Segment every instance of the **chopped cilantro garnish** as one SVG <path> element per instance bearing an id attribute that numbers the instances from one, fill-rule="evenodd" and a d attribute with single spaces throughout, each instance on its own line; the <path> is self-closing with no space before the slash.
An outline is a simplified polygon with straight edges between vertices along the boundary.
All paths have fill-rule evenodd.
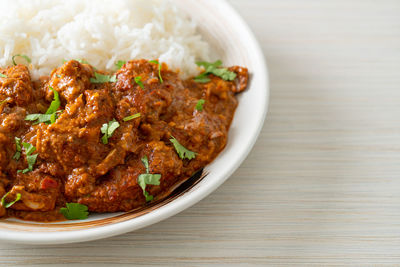
<path id="1" fill-rule="evenodd" d="M 25 120 L 30 121 L 37 121 L 33 124 L 45 123 L 49 124 L 53 124 L 55 121 L 57 117 L 57 113 L 61 111 L 57 111 L 61 104 L 60 98 L 59 97 L 59 93 L 51 87 L 48 87 L 53 91 L 54 95 L 54 98 L 45 114 L 30 114 L 25 117 Z"/>
<path id="2" fill-rule="evenodd" d="M 52 90 L 54 94 L 53 100 L 50 105 L 47 111 L 46 110 L 46 114 L 51 114 L 56 113 L 61 104 L 60 98 L 59 97 L 59 93 L 50 86 L 50 90 Z"/>
<path id="3" fill-rule="evenodd" d="M 0 106 L 3 105 L 3 104 L 8 102 L 9 98 L 7 98 L 5 99 L 0 102 Z"/>
<path id="4" fill-rule="evenodd" d="M 135 82 L 143 89 L 144 89 L 144 85 L 141 80 L 141 76 L 138 76 L 134 78 Z"/>
<path id="5" fill-rule="evenodd" d="M 114 132 L 120 125 L 114 118 L 113 120 L 109 122 L 102 125 L 101 129 L 101 133 L 103 133 L 104 134 L 101 140 L 103 144 L 108 144 L 108 139 L 111 138 Z"/>
<path id="6" fill-rule="evenodd" d="M 211 81 L 211 79 L 207 77 L 209 75 L 205 72 L 203 73 L 198 76 L 194 78 L 194 81 L 200 83 L 207 83 Z"/>
<path id="7" fill-rule="evenodd" d="M 115 65 L 117 68 L 117 69 L 121 69 L 124 64 L 126 64 L 126 61 L 120 60 L 116 62 Z"/>
<path id="8" fill-rule="evenodd" d="M 89 62 L 83 59 L 77 59 L 75 60 L 82 64 L 84 64 L 91 65 Z"/>
<path id="9" fill-rule="evenodd" d="M 208 77 L 209 74 L 212 74 L 221 78 L 224 80 L 229 81 L 233 81 L 236 77 L 237 76 L 235 72 L 230 71 L 226 68 L 221 68 L 222 62 L 221 60 L 217 60 L 217 61 L 213 63 L 205 62 L 197 62 L 196 64 L 200 67 L 204 67 L 205 71 L 201 74 L 195 77 L 194 80 L 197 82 L 202 83 L 206 83 L 210 81 Z"/>
<path id="10" fill-rule="evenodd" d="M 171 136 L 172 137 L 170 140 L 174 146 L 178 154 L 181 159 L 186 159 L 190 160 L 195 158 L 197 153 L 194 152 L 189 150 L 182 145 L 177 141 L 177 139 L 172 136 Z"/>
<path id="11" fill-rule="evenodd" d="M 15 58 L 17 57 L 21 57 L 25 59 L 28 63 L 29 64 L 31 63 L 31 59 L 27 56 L 22 54 L 16 54 L 18 55 L 14 55 L 12 58 L 12 61 L 14 66 L 18 64 L 15 62 Z"/>
<path id="12" fill-rule="evenodd" d="M 15 137 L 16 151 L 16 152 L 13 157 L 14 160 L 18 161 L 20 158 L 22 150 L 21 145 L 21 138 Z"/>
<path id="13" fill-rule="evenodd" d="M 16 198 L 15 200 L 9 203 L 6 203 L 5 200 L 8 195 L 11 192 L 7 192 L 2 198 L 1 201 L 1 205 L 5 208 L 9 208 L 14 204 L 21 199 L 21 194 L 19 193 L 17 193 Z"/>
<path id="14" fill-rule="evenodd" d="M 200 99 L 200 101 L 199 99 L 196 105 L 196 110 L 201 111 L 203 110 L 203 106 L 205 102 L 205 101 L 204 99 Z"/>
<path id="15" fill-rule="evenodd" d="M 124 123 L 125 122 L 132 120 L 136 118 L 139 118 L 141 115 L 141 113 L 136 113 L 136 114 L 129 116 L 128 116 L 124 118 L 123 119 Z"/>
<path id="16" fill-rule="evenodd" d="M 138 183 L 141 188 L 142 188 L 144 196 L 145 196 L 146 200 L 146 202 L 153 200 L 153 196 L 148 193 L 145 189 L 146 189 L 146 185 L 160 185 L 160 182 L 161 174 L 150 174 L 149 171 L 149 165 L 147 156 L 144 156 L 141 160 L 144 165 L 146 169 L 146 174 L 143 174 L 139 175 L 138 179 Z"/>
<path id="17" fill-rule="evenodd" d="M 104 75 L 97 72 L 94 73 L 95 77 L 96 78 L 90 78 L 90 82 L 93 83 L 103 83 L 110 82 L 115 83 L 117 81 L 116 76 L 117 75 L 111 75 L 113 76 L 108 75 Z"/>
<path id="18" fill-rule="evenodd" d="M 163 79 L 161 75 L 161 70 L 162 66 L 159 62 L 159 61 L 156 60 L 152 60 L 148 62 L 156 64 L 158 65 L 158 74 L 160 83 L 163 83 Z"/>
<path id="19" fill-rule="evenodd" d="M 66 208 L 60 208 L 60 213 L 62 213 L 66 219 L 71 220 L 82 220 L 88 218 L 89 213 L 88 211 L 88 207 L 85 205 L 78 203 L 66 203 Z"/>
<path id="20" fill-rule="evenodd" d="M 4 74 L 0 73 L 0 77 L 3 78 L 8 78 L 8 76 Z"/>
<path id="21" fill-rule="evenodd" d="M 29 167 L 23 170 L 18 170 L 18 172 L 26 173 L 33 170 L 33 167 L 36 162 L 36 161 L 38 154 L 32 155 L 32 154 L 36 149 L 34 146 L 28 143 L 23 142 L 22 144 L 25 150 L 27 162 Z"/>

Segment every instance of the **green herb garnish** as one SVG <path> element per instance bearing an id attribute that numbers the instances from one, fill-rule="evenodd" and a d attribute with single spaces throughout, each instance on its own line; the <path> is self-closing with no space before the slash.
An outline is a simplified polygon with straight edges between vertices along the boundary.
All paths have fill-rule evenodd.
<path id="1" fill-rule="evenodd" d="M 126 64 L 126 61 L 120 60 L 116 62 L 115 65 L 116 66 L 118 70 L 122 68 L 122 66 Z"/>
<path id="2" fill-rule="evenodd" d="M 18 170 L 18 172 L 26 173 L 32 171 L 33 171 L 33 167 L 36 162 L 36 161 L 38 154 L 32 155 L 32 154 L 36 149 L 37 148 L 28 143 L 23 142 L 22 144 L 24 148 L 26 153 L 26 157 L 28 165 L 28 168 L 27 168 L 23 170 Z"/>
<path id="3" fill-rule="evenodd" d="M 3 104 L 8 102 L 9 98 L 7 98 L 5 99 L 0 102 L 0 106 L 3 105 Z"/>
<path id="4" fill-rule="evenodd" d="M 22 54 L 16 54 L 18 55 L 14 55 L 12 58 L 13 65 L 15 66 L 18 64 L 15 62 L 15 58 L 17 57 L 21 57 L 25 59 L 28 63 L 29 64 L 31 63 L 31 59 L 27 56 Z"/>
<path id="5" fill-rule="evenodd" d="M 80 220 L 87 219 L 89 214 L 87 206 L 79 203 L 66 203 L 66 208 L 60 208 L 60 213 L 62 213 L 66 219 L 71 220 Z"/>
<path id="6" fill-rule="evenodd" d="M 0 73 L 0 77 L 3 78 L 8 78 L 8 76 L 4 74 Z"/>
<path id="7" fill-rule="evenodd" d="M 17 193 L 16 199 L 13 201 L 9 203 L 6 203 L 5 200 L 7 196 L 10 192 L 8 192 L 2 197 L 1 201 L 1 205 L 6 208 L 9 208 L 14 204 L 21 199 L 21 194 L 19 193 Z"/>
<path id="8" fill-rule="evenodd" d="M 205 72 L 203 73 L 198 76 L 194 78 L 194 81 L 200 83 L 207 83 L 211 81 L 211 79 L 207 77 L 209 75 Z"/>
<path id="9" fill-rule="evenodd" d="M 178 154 L 181 159 L 186 159 L 190 160 L 195 158 L 197 153 L 194 152 L 189 150 L 182 145 L 177 141 L 177 139 L 172 136 L 171 136 L 172 137 L 170 140 L 174 146 Z"/>
<path id="10" fill-rule="evenodd" d="M 111 75 L 104 75 L 96 72 L 94 73 L 95 77 L 96 78 L 90 78 L 90 82 L 93 83 L 103 83 L 110 82 L 115 83 L 117 80 L 115 75 L 109 76 Z"/>
<path id="11" fill-rule="evenodd" d="M 163 79 L 161 75 L 161 70 L 162 66 L 159 62 L 159 61 L 156 60 L 152 60 L 148 62 L 156 64 L 158 65 L 158 74 L 160 83 L 163 83 Z"/>
<path id="12" fill-rule="evenodd" d="M 205 102 L 205 101 L 204 99 L 200 99 L 200 101 L 199 99 L 196 105 L 196 110 L 201 111 L 203 110 L 203 106 Z"/>
<path id="13" fill-rule="evenodd" d="M 13 157 L 14 160 L 18 161 L 20 158 L 22 150 L 21 147 L 21 138 L 15 137 L 16 151 L 16 152 Z"/>
<path id="14" fill-rule="evenodd" d="M 160 182 L 161 174 L 150 174 L 149 171 L 149 165 L 147 156 L 144 156 L 141 160 L 144 165 L 146 169 L 146 174 L 143 174 L 139 175 L 138 179 L 138 183 L 141 188 L 142 188 L 144 196 L 145 196 L 146 200 L 146 202 L 153 200 L 153 196 L 148 193 L 145 189 L 146 189 L 146 185 L 160 185 Z"/>
<path id="15" fill-rule="evenodd" d="M 91 65 L 89 62 L 83 59 L 77 59 L 75 60 L 82 64 L 84 64 Z"/>
<path id="16" fill-rule="evenodd" d="M 124 123 L 125 122 L 132 120 L 136 118 L 139 118 L 141 115 L 141 113 L 136 113 L 136 114 L 129 116 L 128 116 L 124 118 L 123 119 Z"/>
<path id="17" fill-rule="evenodd" d="M 51 87 L 48 87 L 53 91 L 54 95 L 54 98 L 45 114 L 30 114 L 25 117 L 25 120 L 30 121 L 37 121 L 33 124 L 45 123 L 49 124 L 53 124 L 57 118 L 57 113 L 61 111 L 57 111 L 61 104 L 60 98 L 59 97 L 59 93 Z"/>
<path id="18" fill-rule="evenodd" d="M 226 68 L 222 68 L 221 65 L 222 65 L 222 61 L 221 60 L 217 60 L 217 61 L 213 63 L 205 62 L 197 62 L 196 64 L 200 67 L 204 67 L 205 71 L 201 74 L 195 77 L 194 80 L 197 82 L 202 83 L 206 83 L 210 81 L 208 77 L 209 74 L 212 74 L 221 78 L 224 80 L 229 81 L 233 81 L 237 76 L 238 75 L 234 72 L 230 71 Z"/>
<path id="19" fill-rule="evenodd" d="M 101 129 L 101 133 L 103 133 L 104 134 L 102 138 L 101 139 L 103 144 L 108 144 L 108 139 L 111 138 L 114 132 L 120 125 L 114 118 L 113 120 L 109 122 L 102 125 Z"/>
<path id="20" fill-rule="evenodd" d="M 144 89 L 144 85 L 141 80 L 141 76 L 138 76 L 134 78 L 135 82 L 143 89 Z"/>

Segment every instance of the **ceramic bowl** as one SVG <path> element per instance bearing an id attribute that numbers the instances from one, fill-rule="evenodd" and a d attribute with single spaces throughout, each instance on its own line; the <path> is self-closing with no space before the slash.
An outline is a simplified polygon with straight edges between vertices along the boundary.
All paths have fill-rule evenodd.
<path id="1" fill-rule="evenodd" d="M 223 61 L 225 65 L 237 65 L 246 66 L 251 74 L 251 81 L 247 90 L 239 96 L 239 104 L 229 134 L 227 146 L 214 162 L 205 168 L 203 175 L 191 180 L 165 200 L 140 209 L 125 213 L 101 214 L 92 214 L 88 220 L 82 221 L 72 221 L 57 223 L 36 223 L 12 219 L 0 220 L 0 240 L 28 244 L 55 244 L 79 242 L 99 239 L 121 234 L 151 225 L 176 214 L 193 205 L 211 193 L 223 183 L 240 165 L 254 145 L 263 125 L 268 105 L 269 93 L 267 70 L 263 54 L 256 39 L 246 24 L 233 8 L 224 0 L 174 0 L 181 10 L 198 22 L 200 32 L 211 45 L 214 51 Z"/>

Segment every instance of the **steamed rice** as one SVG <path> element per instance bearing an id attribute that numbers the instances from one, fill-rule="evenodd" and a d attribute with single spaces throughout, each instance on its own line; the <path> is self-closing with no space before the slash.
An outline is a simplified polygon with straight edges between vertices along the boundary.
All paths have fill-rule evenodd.
<path id="1" fill-rule="evenodd" d="M 78 59 L 84 59 L 97 68 L 115 72 L 115 62 L 119 60 L 127 60 L 143 58 L 150 59 L 158 59 L 162 62 L 168 63 L 172 69 L 181 71 L 183 78 L 197 74 L 198 69 L 195 63 L 198 60 L 209 60 L 209 46 L 196 31 L 196 24 L 180 12 L 167 0 L 104 0 L 100 1 L 90 0 L 0 0 L 1 7 L 0 14 L 0 66 L 5 67 L 12 64 L 11 57 L 17 54 L 24 54 L 30 57 L 32 61 L 30 68 L 31 73 L 34 78 L 44 75 L 49 75 L 51 70 L 59 66 L 63 60 Z"/>

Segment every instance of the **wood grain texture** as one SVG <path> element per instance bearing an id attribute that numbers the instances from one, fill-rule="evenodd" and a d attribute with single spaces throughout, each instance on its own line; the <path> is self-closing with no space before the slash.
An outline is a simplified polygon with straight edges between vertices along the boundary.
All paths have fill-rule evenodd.
<path id="1" fill-rule="evenodd" d="M 263 131 L 255 148 L 245 162 L 233 176 L 213 194 L 193 207 L 165 221 L 141 230 L 109 239 L 79 244 L 54 246 L 27 246 L 0 244 L 0 265 L 9 266 L 35 265 L 102 266 L 120 265 L 161 266 L 400 266 L 400 0 L 334 0 L 330 1 L 310 0 L 230 0 L 253 29 L 261 43 L 269 65 L 272 89 L 270 111 Z"/>

